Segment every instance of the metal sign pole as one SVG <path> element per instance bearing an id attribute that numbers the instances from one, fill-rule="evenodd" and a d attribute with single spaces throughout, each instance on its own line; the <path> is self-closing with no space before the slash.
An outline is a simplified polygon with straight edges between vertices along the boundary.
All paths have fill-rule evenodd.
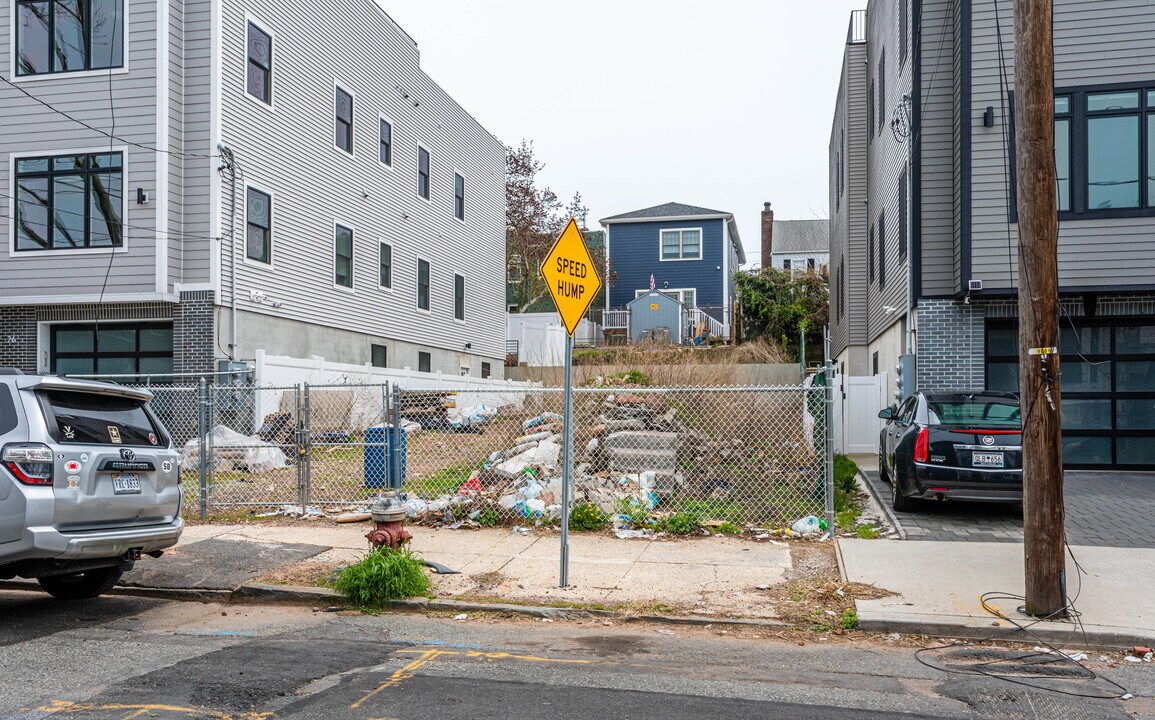
<path id="1" fill-rule="evenodd" d="M 560 588 L 568 587 L 569 554 L 568 539 L 568 530 L 570 511 L 571 483 L 571 472 L 573 449 L 573 430 L 574 424 L 572 394 L 572 374 L 573 334 L 567 334 L 566 342 L 565 363 L 563 421 L 563 457 L 561 535 Z"/>

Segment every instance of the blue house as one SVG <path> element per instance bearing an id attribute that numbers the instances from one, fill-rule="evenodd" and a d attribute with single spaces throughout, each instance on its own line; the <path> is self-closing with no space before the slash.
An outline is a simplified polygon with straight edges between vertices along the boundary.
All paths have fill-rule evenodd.
<path id="1" fill-rule="evenodd" d="M 734 273 L 746 259 L 732 213 L 671 202 L 665 204 L 600 219 L 606 230 L 607 255 L 618 275 L 618 283 L 608 292 L 604 326 L 608 329 L 628 327 L 626 305 L 638 297 L 656 289 L 680 301 L 686 309 L 686 337 L 700 336 L 704 333 L 730 338 L 732 309 L 736 295 Z"/>

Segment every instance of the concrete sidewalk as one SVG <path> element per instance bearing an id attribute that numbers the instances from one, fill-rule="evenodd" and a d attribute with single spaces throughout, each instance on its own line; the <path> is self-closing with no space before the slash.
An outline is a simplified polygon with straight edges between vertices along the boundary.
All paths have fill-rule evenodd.
<path id="1" fill-rule="evenodd" d="M 1021 543 L 914 542 L 843 539 L 838 542 L 840 568 L 848 581 L 874 585 L 897 593 L 892 597 L 856 602 L 861 629 L 953 637 L 986 638 L 1015 627 L 982 608 L 983 593 L 999 594 L 988 603 L 1023 626 L 1034 623 L 1036 619 L 1017 611 L 1021 604 L 1024 591 L 1024 551 Z M 1155 639 L 1155 608 L 1150 599 L 1150 583 L 1155 574 L 1155 550 L 1128 548 L 1076 547 L 1071 550 L 1084 572 L 1080 572 L 1068 555 L 1066 591 L 1079 615 L 1079 625 L 1072 621 L 1039 622 L 1030 628 L 1038 638 L 1053 642 L 1110 646 L 1150 645 Z"/>
<path id="2" fill-rule="evenodd" d="M 694 615 L 773 619 L 774 613 L 758 588 L 783 583 L 791 562 L 788 544 L 757 543 L 716 536 L 663 541 L 646 539 L 623 540 L 604 535 L 570 534 L 570 587 L 559 588 L 560 534 L 536 529 L 527 536 L 505 529 L 449 530 L 415 527 L 411 547 L 427 560 L 445 565 L 461 574 L 433 576 L 437 598 L 488 598 L 505 602 L 561 602 L 599 606 L 660 604 Z M 232 541 L 296 548 L 318 546 L 328 548 L 301 562 L 334 564 L 354 561 L 366 553 L 368 522 L 343 525 L 195 525 L 187 527 L 172 559 L 198 543 Z"/>

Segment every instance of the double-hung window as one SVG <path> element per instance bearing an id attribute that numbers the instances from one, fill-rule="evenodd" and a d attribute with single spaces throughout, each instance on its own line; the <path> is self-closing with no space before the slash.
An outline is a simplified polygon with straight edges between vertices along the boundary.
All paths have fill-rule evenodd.
<path id="1" fill-rule="evenodd" d="M 246 255 L 248 259 L 264 263 L 271 263 L 271 210 L 272 200 L 270 195 L 250 187 L 246 193 Z"/>
<path id="2" fill-rule="evenodd" d="M 422 310 L 430 310 L 430 263 L 426 260 L 418 259 L 417 266 L 417 307 Z"/>
<path id="3" fill-rule="evenodd" d="M 382 117 L 380 120 L 380 139 L 379 160 L 383 165 L 392 166 L 392 147 L 393 143 L 392 136 L 392 123 Z"/>
<path id="4" fill-rule="evenodd" d="M 460 274 L 454 274 L 454 319 L 463 321 L 465 318 L 465 277 Z"/>
<path id="5" fill-rule="evenodd" d="M 676 260 L 701 259 L 701 229 L 674 229 L 674 230 L 661 230 L 661 260 Z"/>
<path id="6" fill-rule="evenodd" d="M 123 175 L 122 152 L 16 158 L 15 163 L 15 251 L 28 251 L 118 247 L 123 244 L 122 223 L 123 211 Z"/>
<path id="7" fill-rule="evenodd" d="M 251 21 L 247 23 L 247 94 L 268 105 L 272 105 L 272 37 Z"/>
<path id="8" fill-rule="evenodd" d="M 335 146 L 346 153 L 353 154 L 353 130 L 354 108 L 352 95 L 338 86 L 335 90 Z"/>
<path id="9" fill-rule="evenodd" d="M 379 248 L 379 287 L 386 289 L 392 289 L 392 247 L 389 243 L 381 242 Z"/>
<path id="10" fill-rule="evenodd" d="M 454 216 L 459 220 L 465 221 L 465 180 L 461 174 L 455 172 L 454 179 Z"/>
<path id="11" fill-rule="evenodd" d="M 418 151 L 417 190 L 419 196 L 426 200 L 430 200 L 430 156 L 428 150 L 419 146 Z"/>
<path id="12" fill-rule="evenodd" d="M 353 288 L 353 239 L 354 231 L 350 228 L 337 224 L 335 228 L 334 239 L 334 284 L 341 287 Z"/>
<path id="13" fill-rule="evenodd" d="M 118 68 L 124 65 L 125 0 L 16 0 L 16 74 L 20 76 Z"/>

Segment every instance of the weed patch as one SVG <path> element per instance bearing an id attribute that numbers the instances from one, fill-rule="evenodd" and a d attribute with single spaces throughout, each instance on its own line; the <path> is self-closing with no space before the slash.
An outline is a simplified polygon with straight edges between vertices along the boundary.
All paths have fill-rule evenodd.
<path id="1" fill-rule="evenodd" d="M 334 589 L 347 596 L 354 605 L 370 609 L 380 609 L 390 600 L 421 596 L 431 596 L 431 582 L 420 558 L 408 549 L 399 550 L 383 547 L 371 551 L 360 561 L 344 569 L 334 583 Z"/>

